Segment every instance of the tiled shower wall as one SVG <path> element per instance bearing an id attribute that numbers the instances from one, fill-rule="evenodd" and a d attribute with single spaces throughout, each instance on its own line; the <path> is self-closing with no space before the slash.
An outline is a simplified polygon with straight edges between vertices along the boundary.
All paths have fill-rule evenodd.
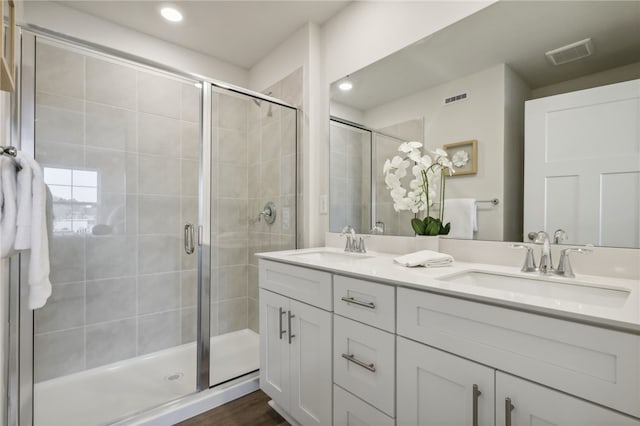
<path id="1" fill-rule="evenodd" d="M 359 233 L 369 233 L 372 227 L 371 220 L 371 132 L 338 123 L 331 122 L 330 131 L 330 232 L 340 232 L 347 225 L 351 226 Z"/>
<path id="2" fill-rule="evenodd" d="M 182 247 L 182 227 L 184 223 L 197 223 L 200 94 L 194 84 L 104 58 L 40 42 L 37 46 L 36 97 L 36 159 L 46 168 L 90 173 L 97 177 L 95 188 L 72 187 L 73 192 L 89 192 L 88 198 L 73 196 L 68 199 L 54 198 L 54 223 L 75 223 L 72 230 L 53 232 L 51 256 L 51 275 L 53 293 L 46 306 L 35 313 L 35 381 L 41 381 L 181 344 L 195 339 L 195 310 L 196 256 L 186 256 Z"/>
<path id="3" fill-rule="evenodd" d="M 295 248 L 296 218 L 295 189 L 296 173 L 296 110 L 241 95 L 220 91 L 212 95 L 212 225 L 211 336 L 249 328 L 258 333 L 258 296 L 256 252 Z M 302 92 L 301 71 L 297 71 L 266 91 L 297 106 Z M 267 201 L 273 201 L 276 206 L 276 222 L 270 225 L 259 219 L 259 214 Z"/>

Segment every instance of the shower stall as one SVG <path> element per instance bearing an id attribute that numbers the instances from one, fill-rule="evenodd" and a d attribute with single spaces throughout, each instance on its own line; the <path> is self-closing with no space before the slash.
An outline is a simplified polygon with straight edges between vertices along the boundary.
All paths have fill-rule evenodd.
<path id="1" fill-rule="evenodd" d="M 39 426 L 108 424 L 132 418 L 148 410 L 255 372 L 259 367 L 257 252 L 295 248 L 297 231 L 297 120 L 296 97 L 301 95 L 301 72 L 296 72 L 267 91 L 294 95 L 290 102 L 223 85 L 88 44 L 43 33 L 22 31 L 21 123 L 22 150 L 32 151 L 43 170 L 50 197 L 50 239 L 52 295 L 47 304 L 33 313 L 25 309 L 17 272 L 12 274 L 13 303 L 12 318 L 20 326 L 12 336 L 12 363 L 19 374 L 12 379 L 9 412 L 19 423 Z M 24 262 L 12 259 L 12 270 L 23 268 Z"/>

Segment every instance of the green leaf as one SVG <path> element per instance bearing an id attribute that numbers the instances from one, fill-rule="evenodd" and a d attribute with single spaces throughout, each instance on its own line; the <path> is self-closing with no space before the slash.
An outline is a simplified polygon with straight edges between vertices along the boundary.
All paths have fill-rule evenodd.
<path id="1" fill-rule="evenodd" d="M 426 228 L 426 235 L 438 235 L 440 228 L 440 221 L 436 219 L 430 221 Z"/>
<path id="2" fill-rule="evenodd" d="M 450 231 L 451 226 L 450 222 L 445 225 L 446 226 L 441 226 L 440 233 L 440 235 L 448 235 Z"/>
<path id="3" fill-rule="evenodd" d="M 414 230 L 417 235 L 425 235 L 425 231 L 426 227 L 422 220 L 421 220 L 417 218 L 413 218 L 411 221 L 411 224 Z"/>

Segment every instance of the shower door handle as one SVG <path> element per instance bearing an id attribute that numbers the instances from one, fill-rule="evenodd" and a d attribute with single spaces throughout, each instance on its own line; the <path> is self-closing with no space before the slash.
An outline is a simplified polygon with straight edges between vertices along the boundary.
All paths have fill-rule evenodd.
<path id="1" fill-rule="evenodd" d="M 184 227 L 184 247 L 186 254 L 190 255 L 194 253 L 195 249 L 194 228 L 192 224 L 186 224 Z"/>

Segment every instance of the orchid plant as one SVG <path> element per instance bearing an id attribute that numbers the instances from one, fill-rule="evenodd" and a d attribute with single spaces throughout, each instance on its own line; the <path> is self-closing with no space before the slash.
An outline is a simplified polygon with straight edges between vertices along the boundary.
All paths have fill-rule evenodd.
<path id="1" fill-rule="evenodd" d="M 403 155 L 397 155 L 385 161 L 383 168 L 386 184 L 394 203 L 395 211 L 409 210 L 416 214 L 422 211 L 426 211 L 425 219 L 413 218 L 411 224 L 417 235 L 447 235 L 450 230 L 450 223 L 443 225 L 444 211 L 445 181 L 446 172 L 451 176 L 455 172 L 452 164 L 444 150 L 438 149 L 431 151 L 432 156 L 422 154 L 422 142 L 411 141 L 402 143 L 398 149 Z M 438 195 L 436 188 L 438 179 L 440 183 L 438 217 L 431 217 L 430 209 Z M 409 183 L 409 190 L 405 189 L 402 185 L 401 179 L 408 175 L 407 171 L 412 164 L 411 171 L 414 177 Z"/>

